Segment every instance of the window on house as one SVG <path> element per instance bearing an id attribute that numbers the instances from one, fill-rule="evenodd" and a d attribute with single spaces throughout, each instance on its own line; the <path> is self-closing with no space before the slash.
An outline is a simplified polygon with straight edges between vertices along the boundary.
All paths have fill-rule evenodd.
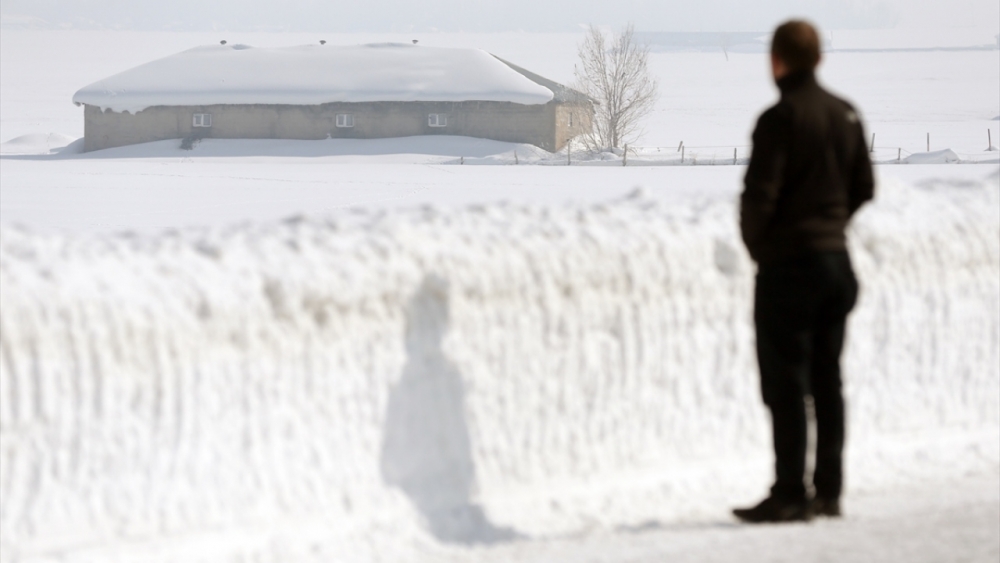
<path id="1" fill-rule="evenodd" d="M 193 114 L 193 127 L 212 127 L 212 118 L 211 114 Z"/>
<path id="2" fill-rule="evenodd" d="M 336 117 L 336 127 L 343 128 L 349 128 L 354 127 L 354 116 L 351 114 L 338 114 Z"/>
<path id="3" fill-rule="evenodd" d="M 428 125 L 431 127 L 446 127 L 448 119 L 446 114 L 435 114 L 433 113 L 428 115 Z"/>

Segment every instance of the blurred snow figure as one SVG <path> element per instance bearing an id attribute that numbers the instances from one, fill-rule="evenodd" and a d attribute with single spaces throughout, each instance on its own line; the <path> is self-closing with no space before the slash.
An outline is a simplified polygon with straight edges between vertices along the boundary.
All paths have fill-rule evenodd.
<path id="1" fill-rule="evenodd" d="M 405 336 L 407 359 L 400 379 L 390 393 L 385 422 L 380 470 L 386 483 L 401 488 L 424 518 L 431 533 L 441 541 L 467 544 L 496 542 L 515 538 L 516 534 L 509 529 L 495 527 L 488 521 L 481 507 L 471 502 L 475 491 L 475 472 L 466 417 L 465 393 L 461 376 L 442 350 L 449 323 L 448 282 L 435 276 L 428 276 L 409 302 Z"/>

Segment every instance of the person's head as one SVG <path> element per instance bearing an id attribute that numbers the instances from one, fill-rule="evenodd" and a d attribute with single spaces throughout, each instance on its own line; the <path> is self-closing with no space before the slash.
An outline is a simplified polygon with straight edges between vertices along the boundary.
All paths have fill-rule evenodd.
<path id="1" fill-rule="evenodd" d="M 815 69 L 821 60 L 819 34 L 814 26 L 807 22 L 800 20 L 791 20 L 780 25 L 774 32 L 771 45 L 771 53 L 772 71 L 776 80 L 792 72 Z"/>

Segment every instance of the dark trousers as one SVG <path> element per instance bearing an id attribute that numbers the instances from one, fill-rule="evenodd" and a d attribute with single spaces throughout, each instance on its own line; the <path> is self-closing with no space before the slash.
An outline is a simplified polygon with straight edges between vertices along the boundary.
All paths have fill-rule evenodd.
<path id="1" fill-rule="evenodd" d="M 840 357 L 844 341 L 846 319 L 857 298 L 858 286 L 847 252 L 827 252 L 812 254 L 782 263 L 760 265 L 756 278 L 754 318 L 757 332 L 757 350 L 763 398 L 772 415 L 776 480 L 770 494 L 783 499 L 796 500 L 806 497 L 805 477 L 807 437 L 805 396 L 812 395 L 816 422 L 816 455 L 813 483 L 817 497 L 839 498 L 842 485 L 842 453 L 845 436 L 845 410 L 841 387 Z"/>

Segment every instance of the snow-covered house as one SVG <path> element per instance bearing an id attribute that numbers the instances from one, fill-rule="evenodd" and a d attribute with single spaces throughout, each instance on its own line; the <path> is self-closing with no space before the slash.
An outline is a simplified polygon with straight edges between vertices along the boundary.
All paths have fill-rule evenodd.
<path id="1" fill-rule="evenodd" d="M 85 151 L 167 139 L 234 138 L 314 139 L 335 138 L 378 138 L 436 134 L 459 135 L 528 143 L 553 151 L 562 148 L 569 139 L 589 129 L 593 113 L 592 101 L 582 94 L 502 60 L 482 50 L 427 47 L 409 44 L 377 44 L 358 46 L 313 45 L 278 48 L 254 48 L 243 45 L 218 45 L 199 47 L 153 61 L 99 81 L 77 91 L 72 101 L 85 107 Z"/>

